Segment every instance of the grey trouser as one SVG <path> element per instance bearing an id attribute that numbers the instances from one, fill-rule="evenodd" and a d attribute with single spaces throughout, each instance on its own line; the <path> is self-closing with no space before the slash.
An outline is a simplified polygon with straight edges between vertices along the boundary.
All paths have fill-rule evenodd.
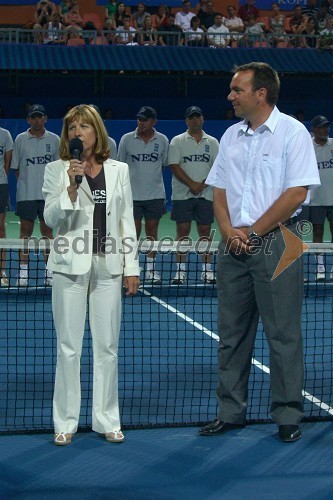
<path id="1" fill-rule="evenodd" d="M 275 280 L 271 279 L 285 248 L 282 234 L 279 230 L 274 233 L 268 249 L 263 247 L 257 255 L 238 255 L 225 251 L 225 244 L 221 242 L 218 260 L 217 286 L 218 290 L 218 325 L 220 338 L 218 352 L 218 381 L 217 396 L 219 407 L 219 418 L 230 423 L 244 423 L 246 418 L 248 391 L 248 383 L 251 366 L 252 353 L 260 314 L 268 342 L 270 353 L 270 375 L 272 399 L 270 411 L 272 419 L 279 425 L 290 425 L 299 423 L 303 415 L 303 398 L 302 393 L 304 377 L 302 335 L 301 328 L 301 317 L 303 294 L 303 258 L 299 258 L 288 267 Z M 296 234 L 295 227 L 291 225 L 289 229 Z"/>

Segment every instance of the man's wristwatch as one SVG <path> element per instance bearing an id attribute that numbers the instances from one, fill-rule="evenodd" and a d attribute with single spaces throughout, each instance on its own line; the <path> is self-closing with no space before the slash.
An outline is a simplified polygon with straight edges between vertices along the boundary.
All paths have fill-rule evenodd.
<path id="1" fill-rule="evenodd" d="M 260 238 L 260 237 L 255 231 L 253 227 L 253 225 L 250 225 L 248 229 L 249 235 L 250 240 L 252 238 Z"/>

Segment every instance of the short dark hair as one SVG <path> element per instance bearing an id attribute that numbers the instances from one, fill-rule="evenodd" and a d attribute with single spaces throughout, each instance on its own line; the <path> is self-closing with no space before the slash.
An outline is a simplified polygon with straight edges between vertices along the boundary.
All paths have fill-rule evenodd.
<path id="1" fill-rule="evenodd" d="M 234 66 L 233 70 L 234 74 L 238 72 L 253 71 L 252 86 L 254 91 L 265 88 L 267 92 L 267 103 L 272 106 L 276 104 L 278 99 L 280 87 L 280 80 L 277 71 L 273 69 L 270 65 L 262 62 L 253 62 L 239 66 Z"/>

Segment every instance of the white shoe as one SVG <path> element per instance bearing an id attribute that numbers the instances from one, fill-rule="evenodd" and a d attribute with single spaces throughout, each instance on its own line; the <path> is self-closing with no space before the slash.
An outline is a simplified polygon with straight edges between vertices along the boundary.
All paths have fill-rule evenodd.
<path id="1" fill-rule="evenodd" d="M 145 276 L 145 281 L 154 284 L 161 284 L 162 282 L 160 274 L 156 271 L 151 270 L 147 270 Z"/>
<path id="2" fill-rule="evenodd" d="M 325 272 L 319 272 L 319 270 L 316 274 L 316 281 L 325 281 L 326 276 Z"/>
<path id="3" fill-rule="evenodd" d="M 179 270 L 175 273 L 174 279 L 173 277 L 172 282 L 174 284 L 183 284 L 187 279 L 187 274 L 185 271 Z"/>
<path id="4" fill-rule="evenodd" d="M 216 283 L 216 279 L 214 273 L 211 271 L 203 271 L 201 274 L 201 279 L 203 282 L 211 284 L 215 284 Z"/>
<path id="5" fill-rule="evenodd" d="M 52 286 L 53 276 L 53 272 L 50 270 L 45 270 L 45 285 L 48 286 Z"/>
<path id="6" fill-rule="evenodd" d="M 20 270 L 19 272 L 19 276 L 16 282 L 16 286 L 21 287 L 27 287 L 28 285 L 28 272 L 25 270 Z"/>
<path id="7" fill-rule="evenodd" d="M 3 270 L 1 273 L 0 283 L 0 287 L 8 287 L 9 285 L 9 281 L 7 277 L 5 272 Z"/>

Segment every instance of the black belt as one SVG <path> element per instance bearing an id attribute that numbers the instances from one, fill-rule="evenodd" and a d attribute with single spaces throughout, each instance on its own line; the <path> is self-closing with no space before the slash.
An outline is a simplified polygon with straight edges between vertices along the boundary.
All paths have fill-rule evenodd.
<path id="1" fill-rule="evenodd" d="M 293 225 L 297 222 L 298 218 L 299 217 L 296 216 L 292 217 L 286 221 L 281 224 L 285 227 L 287 227 Z M 261 237 L 265 237 L 272 233 L 274 233 L 278 231 L 280 231 L 280 225 L 275 228 L 271 230 Z"/>

